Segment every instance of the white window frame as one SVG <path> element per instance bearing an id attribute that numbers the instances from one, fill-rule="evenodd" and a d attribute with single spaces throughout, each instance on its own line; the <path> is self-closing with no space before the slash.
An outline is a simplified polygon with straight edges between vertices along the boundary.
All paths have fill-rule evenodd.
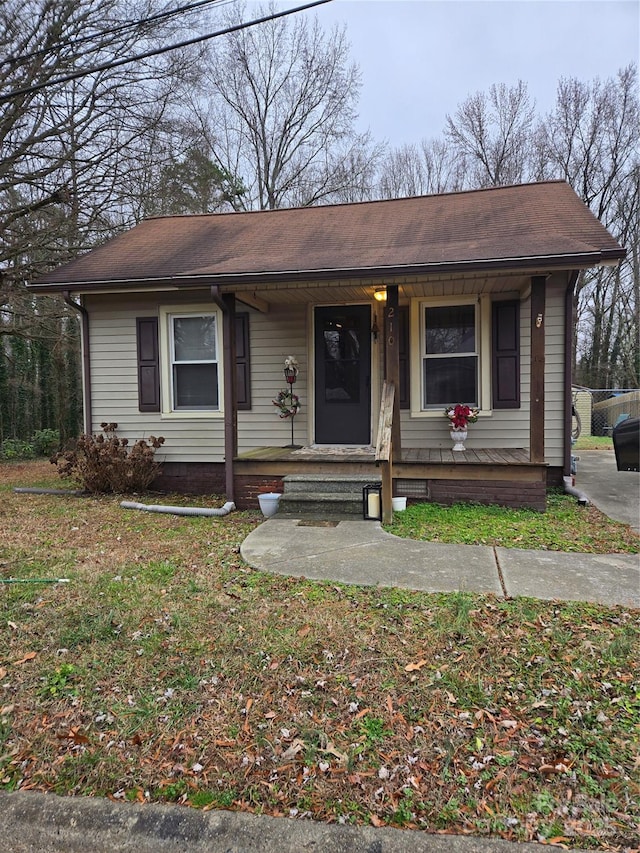
<path id="1" fill-rule="evenodd" d="M 475 328 L 476 339 L 474 352 L 462 354 L 476 356 L 478 360 L 478 405 L 481 415 L 490 414 L 491 368 L 490 336 L 491 304 L 488 295 L 462 296 L 451 295 L 447 297 L 429 298 L 415 298 L 410 302 L 411 353 L 411 416 L 422 418 L 442 418 L 444 405 L 436 404 L 425 408 L 424 397 L 424 370 L 427 359 L 426 352 L 425 335 L 426 331 L 424 322 L 425 308 L 450 307 L 469 305 L 475 305 Z M 451 399 L 451 403 L 464 402 Z"/>
<path id="2" fill-rule="evenodd" d="M 224 416 L 224 394 L 222 349 L 222 319 L 220 311 L 210 304 L 166 306 L 160 308 L 160 347 L 161 369 L 162 419 L 218 419 Z M 206 361 L 182 362 L 178 363 L 213 363 L 217 364 L 218 392 L 218 409 L 198 409 L 174 408 L 174 373 L 173 369 L 175 361 L 174 336 L 174 319 L 193 318 L 196 317 L 211 317 L 215 318 L 216 336 L 216 348 L 215 359 Z"/>

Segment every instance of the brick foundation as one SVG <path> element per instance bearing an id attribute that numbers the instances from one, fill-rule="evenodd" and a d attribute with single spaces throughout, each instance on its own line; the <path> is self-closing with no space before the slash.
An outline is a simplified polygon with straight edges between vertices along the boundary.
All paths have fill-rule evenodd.
<path id="1" fill-rule="evenodd" d="M 394 488 L 394 494 L 406 494 L 413 500 L 427 500 L 448 505 L 458 502 L 470 501 L 485 504 L 496 504 L 505 506 L 530 508 L 542 511 L 546 510 L 546 484 L 542 482 L 520 482 L 514 481 L 430 479 L 411 481 L 415 489 L 404 491 L 400 488 Z M 152 488 L 162 492 L 172 492 L 197 495 L 210 494 L 225 495 L 225 469 L 223 463 L 163 463 L 161 475 L 152 483 Z M 275 475 L 235 475 L 235 503 L 239 509 L 258 509 L 258 494 L 284 491 L 282 477 Z"/>
<path id="2" fill-rule="evenodd" d="M 161 474 L 152 482 L 152 488 L 164 492 L 172 492 L 199 495 L 206 494 L 225 495 L 225 471 L 223 463 L 176 463 L 166 462 L 162 464 Z"/>
<path id="3" fill-rule="evenodd" d="M 257 498 L 258 494 L 272 492 L 283 493 L 284 490 L 282 478 L 275 476 L 264 476 L 253 475 L 249 476 L 235 476 L 235 502 L 239 509 L 253 509 L 259 506 Z"/>
<path id="4" fill-rule="evenodd" d="M 210 494 L 225 495 L 226 485 L 224 463 L 163 463 L 161 474 L 153 482 L 151 488 L 161 492 L 200 495 Z M 240 509 L 258 509 L 258 494 L 269 492 L 283 492 L 283 482 L 281 477 L 265 475 L 235 476 L 235 504 Z"/>
<path id="5" fill-rule="evenodd" d="M 459 502 L 474 502 L 484 504 L 495 504 L 504 506 L 529 508 L 541 511 L 546 511 L 546 487 L 544 483 L 533 483 L 505 481 L 447 480 L 434 480 L 427 480 L 429 500 L 433 502 L 448 505 Z"/>

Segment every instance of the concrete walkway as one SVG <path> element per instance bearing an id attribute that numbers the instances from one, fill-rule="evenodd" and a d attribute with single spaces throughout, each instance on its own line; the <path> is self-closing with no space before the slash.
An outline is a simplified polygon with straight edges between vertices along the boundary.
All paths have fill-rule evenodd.
<path id="1" fill-rule="evenodd" d="M 331 526 L 275 516 L 262 524 L 247 537 L 240 550 L 244 560 L 254 568 L 286 575 L 353 584 L 404 588 L 430 592 L 463 590 L 506 597 L 527 596 L 543 599 L 584 601 L 638 608 L 640 604 L 640 559 L 638 555 L 601 555 L 430 543 L 401 539 L 385 532 L 378 521 L 342 521 Z M 613 450 L 580 452 L 575 486 L 611 518 L 630 525 L 640 533 L 640 474 L 636 472 L 617 472 Z"/>
<path id="2" fill-rule="evenodd" d="M 493 594 L 504 597 L 527 596 L 551 600 L 558 599 L 594 602 L 640 608 L 640 558 L 636 555 L 602 555 L 526 550 L 421 542 L 398 538 L 383 530 L 377 521 L 343 521 L 331 526 L 312 526 L 297 519 L 275 517 L 264 522 L 250 534 L 241 546 L 241 557 L 254 568 L 290 576 L 336 581 L 348 584 L 397 587 L 430 592 L 466 591 Z"/>
<path id="3" fill-rule="evenodd" d="M 614 450 L 577 451 L 578 460 L 577 464 L 576 487 L 585 494 L 594 505 L 611 518 L 630 525 L 636 532 L 640 533 L 640 472 L 617 471 Z"/>

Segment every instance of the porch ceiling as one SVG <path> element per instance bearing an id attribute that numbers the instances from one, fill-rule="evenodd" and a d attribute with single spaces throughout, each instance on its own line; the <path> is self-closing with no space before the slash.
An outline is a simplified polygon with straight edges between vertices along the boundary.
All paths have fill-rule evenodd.
<path id="1" fill-rule="evenodd" d="M 489 293 L 523 293 L 530 284 L 530 274 L 519 273 L 508 275 L 456 275 L 406 278 L 401 281 L 391 278 L 362 280 L 350 279 L 328 282 L 284 282 L 261 285 L 259 289 L 249 285 L 224 288 L 235 292 L 240 302 L 244 295 L 248 302 L 261 301 L 270 305 L 281 305 L 319 303 L 368 302 L 372 301 L 375 288 L 383 285 L 398 285 L 400 302 L 414 297 L 437 296 L 445 293 L 456 295 L 467 295 Z"/>

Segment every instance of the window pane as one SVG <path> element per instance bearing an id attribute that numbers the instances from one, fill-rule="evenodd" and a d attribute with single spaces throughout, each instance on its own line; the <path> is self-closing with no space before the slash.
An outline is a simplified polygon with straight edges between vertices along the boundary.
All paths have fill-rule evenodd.
<path id="1" fill-rule="evenodd" d="M 360 396 L 360 343 L 352 316 L 347 315 L 338 322 L 328 322 L 324 332 L 325 384 L 325 401 L 330 402 L 359 402 Z"/>
<path id="2" fill-rule="evenodd" d="M 174 343 L 175 361 L 204 361 L 216 359 L 216 333 L 215 316 L 201 316 L 197 317 L 173 317 Z"/>
<path id="3" fill-rule="evenodd" d="M 218 373 L 216 364 L 175 364 L 173 369 L 174 387 L 174 409 L 200 409 L 215 410 L 219 409 L 218 396 Z"/>
<path id="4" fill-rule="evenodd" d="M 450 403 L 464 403 L 477 406 L 477 356 L 466 357 L 442 358 L 425 360 L 424 397 L 425 406 L 446 405 Z"/>
<path id="5" fill-rule="evenodd" d="M 464 305 L 462 306 L 449 306 L 430 308 L 425 308 L 425 328 L 426 354 L 442 354 L 466 352 L 475 352 L 475 305 Z"/>

